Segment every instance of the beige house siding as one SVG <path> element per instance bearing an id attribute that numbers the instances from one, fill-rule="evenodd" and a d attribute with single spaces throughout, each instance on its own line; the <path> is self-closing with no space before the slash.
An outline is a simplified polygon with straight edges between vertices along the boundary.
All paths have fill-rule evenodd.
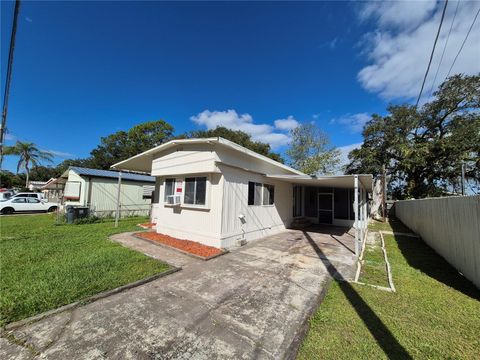
<path id="1" fill-rule="evenodd" d="M 157 225 L 157 232 L 165 234 L 181 239 L 193 240 L 210 246 L 221 247 L 221 215 L 223 179 L 222 174 L 195 174 L 195 176 L 207 176 L 206 204 L 204 207 L 185 204 L 178 206 L 172 206 L 165 203 L 164 200 L 165 188 L 164 183 L 165 177 L 161 177 L 158 182 L 159 188 L 159 202 L 153 205 L 152 214 L 151 218 Z M 185 176 L 168 176 L 168 178 L 175 178 L 184 180 Z"/>
<path id="2" fill-rule="evenodd" d="M 74 172 L 74 171 L 70 170 L 68 174 L 68 177 L 67 182 L 80 182 L 81 186 L 80 187 L 80 196 L 79 200 L 67 200 L 63 203 L 67 206 L 67 205 L 84 206 L 86 197 L 88 184 L 84 178 Z"/>
<path id="3" fill-rule="evenodd" d="M 118 187 L 118 180 L 116 179 L 92 177 L 88 185 L 92 187 L 90 206 L 93 211 L 100 214 L 108 215 L 112 215 L 116 209 L 116 202 Z M 149 212 L 151 200 L 149 199 L 143 199 L 143 185 L 151 185 L 151 183 L 145 182 L 145 183 L 122 180 L 121 186 L 120 205 L 122 215 L 147 215 Z M 88 202 L 88 192 L 86 201 Z"/>
<path id="4" fill-rule="evenodd" d="M 236 245 L 237 241 L 243 239 L 247 241 L 284 230 L 292 219 L 292 184 L 266 178 L 260 173 L 292 174 L 285 169 L 230 149 L 219 144 L 185 144 L 159 153 L 152 160 L 152 175 L 157 178 L 155 191 L 158 195 L 152 208 L 151 221 L 157 223 L 157 231 L 177 238 L 193 240 L 212 246 L 226 248 Z M 205 207 L 183 204 L 176 206 L 167 205 L 164 201 L 165 188 L 164 183 L 166 178 L 184 179 L 193 176 L 207 176 L 208 181 Z M 253 181 L 275 185 L 275 205 L 267 206 L 248 206 L 248 181 Z M 239 218 L 240 213 L 246 216 L 246 223 L 242 225 Z"/>
<path id="5" fill-rule="evenodd" d="M 68 174 L 68 182 L 81 182 L 80 195 L 80 199 L 77 201 L 65 200 L 65 206 L 71 205 L 78 206 L 89 206 L 92 212 L 101 216 L 108 216 L 113 215 L 116 210 L 116 202 L 118 187 L 118 180 L 112 178 L 94 177 L 80 176 L 71 169 Z M 122 216 L 133 215 L 148 215 L 150 211 L 151 199 L 143 199 L 143 185 L 153 185 L 149 182 L 145 182 L 122 180 L 120 197 L 121 213 Z"/>
<path id="6" fill-rule="evenodd" d="M 258 238 L 277 233 L 286 229 L 292 221 L 293 201 L 292 186 L 291 184 L 266 178 L 258 174 L 238 169 L 223 165 L 220 166 L 225 179 L 223 191 L 222 235 L 222 245 L 227 248 L 236 245 L 238 240 L 244 240 L 249 241 Z M 248 205 L 248 183 L 250 181 L 267 184 L 274 185 L 274 205 Z M 245 218 L 245 223 L 243 224 L 239 217 L 241 213 Z"/>
<path id="7" fill-rule="evenodd" d="M 191 144 L 189 145 L 163 151 L 156 155 L 152 162 L 152 176 L 166 176 L 186 174 L 220 172 L 216 166 L 216 162 L 218 158 L 213 146 L 208 144 Z"/>

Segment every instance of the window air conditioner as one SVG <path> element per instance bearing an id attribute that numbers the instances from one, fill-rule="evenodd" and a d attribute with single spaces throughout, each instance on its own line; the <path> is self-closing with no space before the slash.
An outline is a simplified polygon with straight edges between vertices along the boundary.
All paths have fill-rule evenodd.
<path id="1" fill-rule="evenodd" d="M 179 195 L 169 195 L 167 198 L 167 203 L 170 205 L 180 205 L 181 203 L 181 196 Z"/>

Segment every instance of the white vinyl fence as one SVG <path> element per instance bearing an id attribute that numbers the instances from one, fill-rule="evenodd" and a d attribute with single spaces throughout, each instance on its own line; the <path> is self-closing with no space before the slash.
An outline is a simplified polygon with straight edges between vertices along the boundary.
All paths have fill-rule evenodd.
<path id="1" fill-rule="evenodd" d="M 433 198 L 428 199 L 397 201 L 395 205 L 395 214 L 402 222 L 416 233 L 421 236 L 423 240 L 480 289 L 480 196 L 471 196 L 455 197 Z"/>

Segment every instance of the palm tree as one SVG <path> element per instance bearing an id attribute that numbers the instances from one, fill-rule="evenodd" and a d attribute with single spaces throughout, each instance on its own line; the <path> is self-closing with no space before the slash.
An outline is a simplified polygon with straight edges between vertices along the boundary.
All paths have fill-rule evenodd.
<path id="1" fill-rule="evenodd" d="M 4 155 L 15 155 L 19 156 L 19 159 L 17 167 L 17 173 L 23 168 L 26 173 L 26 187 L 28 187 L 29 179 L 29 173 L 31 166 L 38 166 L 41 160 L 44 160 L 50 162 L 52 161 L 53 155 L 49 152 L 38 149 L 34 143 L 17 141 L 14 146 L 9 146 L 4 148 Z"/>

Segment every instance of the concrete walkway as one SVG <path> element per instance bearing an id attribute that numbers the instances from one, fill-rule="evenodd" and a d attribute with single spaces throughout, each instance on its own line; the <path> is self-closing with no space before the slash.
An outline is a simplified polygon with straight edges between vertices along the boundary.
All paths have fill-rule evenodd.
<path id="1" fill-rule="evenodd" d="M 170 251 L 127 235 L 116 240 L 174 264 L 183 266 L 183 270 L 146 284 L 25 326 L 4 335 L 0 340 L 0 359 L 30 359 L 35 357 L 49 359 L 275 359 L 288 358 L 293 355 L 306 321 L 324 294 L 331 275 L 352 279 L 354 274 L 353 237 L 340 228 L 328 227 L 306 232 L 293 230 L 259 240 L 207 262 Z"/>

